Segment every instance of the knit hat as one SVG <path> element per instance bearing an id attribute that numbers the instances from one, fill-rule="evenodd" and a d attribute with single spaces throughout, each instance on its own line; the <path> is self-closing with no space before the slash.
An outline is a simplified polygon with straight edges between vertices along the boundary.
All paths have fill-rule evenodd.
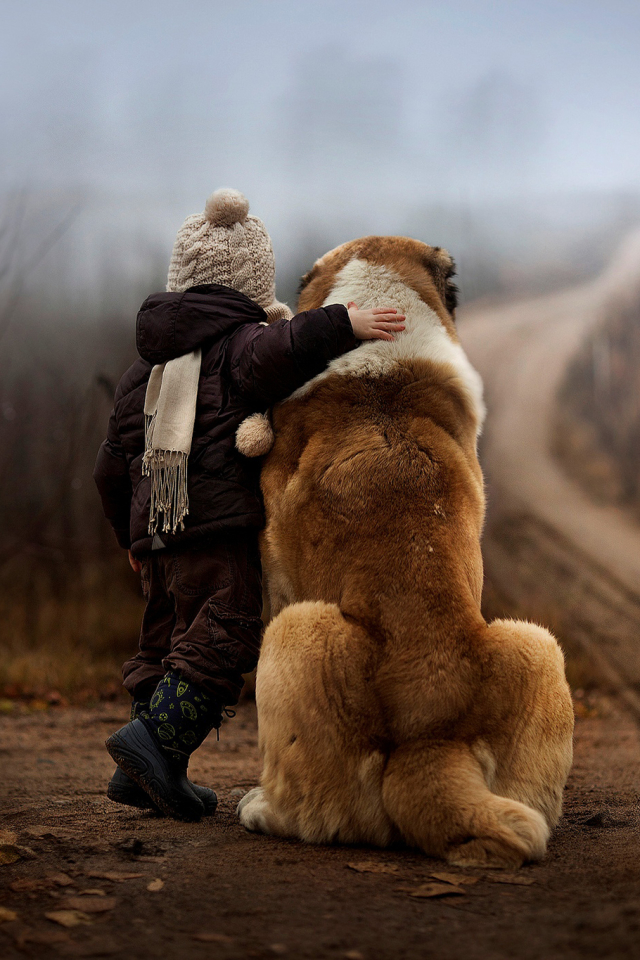
<path id="1" fill-rule="evenodd" d="M 270 237 L 262 221 L 249 213 L 249 202 L 243 194 L 231 188 L 222 188 L 211 194 L 205 205 L 204 212 L 187 217 L 177 235 L 171 258 L 166 289 L 170 292 L 182 292 L 198 284 L 217 283 L 230 287 L 244 294 L 266 310 L 269 323 L 281 318 L 291 319 L 292 314 L 288 307 L 275 299 L 275 261 Z"/>

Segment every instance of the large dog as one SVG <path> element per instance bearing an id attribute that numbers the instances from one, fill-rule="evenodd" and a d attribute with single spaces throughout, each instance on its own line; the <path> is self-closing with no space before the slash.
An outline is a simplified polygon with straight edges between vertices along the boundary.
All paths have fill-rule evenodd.
<path id="1" fill-rule="evenodd" d="M 475 450 L 484 412 L 481 381 L 464 354 L 454 324 L 455 294 L 453 262 L 445 250 L 401 237 L 370 237 L 344 244 L 322 257 L 303 280 L 299 309 L 354 300 L 360 308 L 393 304 L 406 315 L 406 330 L 394 342 L 368 341 L 336 361 L 274 410 L 275 445 L 263 466 L 262 483 L 268 520 L 262 546 L 273 618 L 265 634 L 257 678 L 260 746 L 265 760 L 261 784 L 241 801 L 238 815 L 247 829 L 314 842 L 368 843 L 381 846 L 401 841 L 457 864 L 514 867 L 544 854 L 551 828 L 556 824 L 572 756 L 573 711 L 559 645 L 547 630 L 529 623 L 501 620 L 487 624 L 479 611 L 483 576 L 480 542 L 484 511 L 483 479 Z"/>

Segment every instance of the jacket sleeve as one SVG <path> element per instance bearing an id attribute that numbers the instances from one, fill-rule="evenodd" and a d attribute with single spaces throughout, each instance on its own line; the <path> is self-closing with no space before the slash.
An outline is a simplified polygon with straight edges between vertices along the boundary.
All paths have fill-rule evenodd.
<path id="1" fill-rule="evenodd" d="M 240 393 L 253 403 L 265 408 L 283 399 L 325 369 L 332 360 L 357 346 L 359 342 L 354 334 L 346 307 L 336 304 L 298 314 L 289 321 L 281 320 L 267 326 L 246 323 L 230 340 L 231 377 Z"/>
<path id="2" fill-rule="evenodd" d="M 115 414 L 113 411 L 109 422 L 107 438 L 99 449 L 93 476 L 102 500 L 104 514 L 113 527 L 119 545 L 125 549 L 131 546 L 130 531 L 130 518 L 132 494 L 132 487 L 127 462 L 118 432 Z"/>

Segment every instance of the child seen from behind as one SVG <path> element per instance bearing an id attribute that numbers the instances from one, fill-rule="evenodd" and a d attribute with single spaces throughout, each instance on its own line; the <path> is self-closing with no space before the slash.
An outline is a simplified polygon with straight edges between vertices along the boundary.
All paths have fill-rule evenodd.
<path id="1" fill-rule="evenodd" d="M 94 475 L 107 517 L 134 570 L 140 572 L 146 604 L 137 654 L 123 666 L 124 685 L 133 698 L 131 721 L 107 740 L 107 749 L 118 765 L 107 791 L 113 801 L 140 807 L 154 807 L 179 820 L 195 820 L 216 810 L 215 791 L 191 783 L 186 776 L 189 757 L 213 728 L 219 728 L 224 709 L 237 703 L 245 675 L 256 666 L 261 636 L 262 583 L 258 536 L 264 520 L 260 488 L 260 461 L 242 456 L 235 447 L 236 430 L 249 414 L 265 411 L 326 368 L 331 361 L 367 339 L 392 339 L 405 320 L 391 308 L 364 310 L 337 304 L 295 315 L 275 299 L 275 266 L 270 238 L 262 222 L 250 214 L 245 196 L 233 190 L 218 190 L 208 200 L 203 213 L 188 217 L 175 238 L 166 292 L 154 294 L 144 302 L 137 318 L 137 345 L 140 356 L 119 382 L 105 442 L 100 449 Z"/>

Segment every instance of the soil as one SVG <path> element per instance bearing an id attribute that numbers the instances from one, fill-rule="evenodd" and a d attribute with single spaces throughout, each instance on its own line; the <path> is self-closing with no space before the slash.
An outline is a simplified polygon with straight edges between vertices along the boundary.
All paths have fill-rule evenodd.
<path id="1" fill-rule="evenodd" d="M 638 869 L 640 738 L 637 726 L 608 696 L 597 694 L 577 699 L 576 760 L 566 792 L 565 813 L 543 862 L 512 873 L 457 869 L 412 850 L 313 846 L 249 834 L 234 815 L 239 797 L 257 782 L 260 768 L 254 703 L 245 702 L 222 730 L 219 744 L 211 737 L 193 758 L 191 772 L 195 781 L 215 786 L 221 799 L 216 817 L 187 825 L 108 802 L 104 789 L 114 767 L 103 746 L 104 739 L 126 719 L 126 708 L 103 705 L 95 710 L 55 709 L 1 719 L 3 829 L 15 833 L 21 859 L 0 866 L 0 909 L 16 912 L 17 918 L 0 923 L 0 956 L 7 958 L 30 956 L 160 958 L 272 958 L 278 956 L 375 960 L 385 958 L 538 958 L 631 957 L 640 940 L 640 873 Z M 478 881 L 460 886 L 464 893 L 427 899 L 411 895 L 441 872 Z M 67 929 L 45 915 L 82 908 L 87 921 Z"/>

